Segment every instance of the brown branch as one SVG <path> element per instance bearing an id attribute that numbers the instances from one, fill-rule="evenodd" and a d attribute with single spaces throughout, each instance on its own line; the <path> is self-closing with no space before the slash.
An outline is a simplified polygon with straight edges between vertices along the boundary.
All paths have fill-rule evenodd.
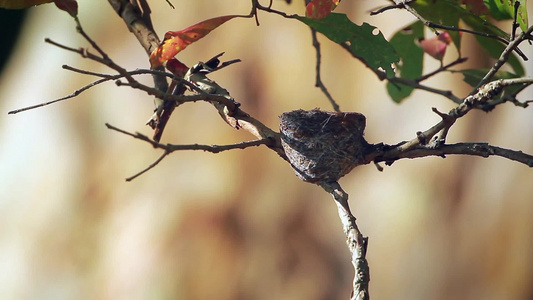
<path id="1" fill-rule="evenodd" d="M 77 96 L 83 92 L 97 85 L 108 81 L 113 80 L 113 78 L 102 78 L 80 88 L 76 90 L 72 93 L 68 95 L 54 100 L 41 103 L 18 109 L 13 110 L 8 112 L 8 114 L 16 114 L 25 111 L 42 107 L 62 101 L 73 98 Z"/>
<path id="2" fill-rule="evenodd" d="M 273 143 L 273 139 L 266 138 L 238 143 L 225 145 L 212 145 L 190 144 L 186 145 L 164 144 L 158 142 L 140 133 L 131 133 L 106 123 L 107 128 L 121 133 L 146 142 L 152 145 L 153 147 L 165 150 L 163 154 L 155 161 L 146 168 L 134 175 L 126 179 L 126 181 L 131 181 L 154 167 L 162 161 L 166 156 L 175 151 L 192 150 L 201 150 L 207 152 L 216 153 L 236 149 L 245 149 L 251 147 L 263 145 L 271 146 Z"/>
<path id="3" fill-rule="evenodd" d="M 160 157 L 144 169 L 133 175 L 125 179 L 128 183 L 129 182 L 140 176 L 153 168 L 159 164 L 169 153 L 170 152 L 165 151 Z"/>

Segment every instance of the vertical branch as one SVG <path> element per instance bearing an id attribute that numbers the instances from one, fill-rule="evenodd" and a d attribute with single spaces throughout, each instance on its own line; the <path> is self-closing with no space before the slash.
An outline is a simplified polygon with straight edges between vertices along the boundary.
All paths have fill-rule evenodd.
<path id="1" fill-rule="evenodd" d="M 355 272 L 353 283 L 353 288 L 350 300 L 369 300 L 369 283 L 370 279 L 369 268 L 366 258 L 366 254 L 368 238 L 363 237 L 362 233 L 360 232 L 356 223 L 356 219 L 351 212 L 348 203 L 348 195 L 337 182 L 322 182 L 318 184 L 325 190 L 332 195 L 338 208 L 338 213 L 342 223 L 348 247 L 352 257 L 352 262 Z"/>
<path id="2" fill-rule="evenodd" d="M 126 24 L 128 28 L 134 35 L 145 50 L 148 55 L 160 45 L 160 40 L 153 28 L 149 13 L 150 13 L 148 3 L 144 0 L 139 0 L 141 5 L 134 5 L 128 0 L 107 0 L 113 8 Z M 161 91 L 168 91 L 168 83 L 165 77 L 157 74 L 153 74 L 154 83 L 156 88 Z M 159 67 L 157 70 L 164 71 L 164 67 Z"/>

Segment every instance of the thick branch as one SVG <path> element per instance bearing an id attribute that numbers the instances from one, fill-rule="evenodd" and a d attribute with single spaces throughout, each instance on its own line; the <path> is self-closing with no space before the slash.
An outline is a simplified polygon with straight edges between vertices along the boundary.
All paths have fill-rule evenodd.
<path id="1" fill-rule="evenodd" d="M 385 151 L 372 159 L 377 153 L 372 153 L 367 159 L 374 162 L 385 162 L 389 165 L 398 159 L 411 158 L 409 159 L 431 156 L 437 156 L 444 157 L 447 155 L 465 155 L 478 156 L 486 158 L 493 156 L 497 156 L 519 162 L 533 168 L 533 155 L 526 154 L 521 151 L 512 150 L 490 145 L 486 143 L 458 143 L 454 144 L 448 144 L 442 145 L 437 148 L 433 148 L 425 146 L 418 146 L 407 151 L 398 152 L 393 149 L 389 151 Z"/>
<path id="2" fill-rule="evenodd" d="M 144 0 L 139 1 L 144 9 L 143 13 L 128 0 L 108 0 L 112 7 L 123 20 L 128 28 L 135 36 L 148 55 L 150 55 L 154 49 L 156 49 L 161 42 L 152 25 L 149 13 L 150 13 L 148 3 Z M 164 77 L 154 74 L 153 76 L 155 87 L 161 91 L 166 91 L 168 88 L 168 83 Z M 157 69 L 163 71 L 164 67 L 160 67 Z"/>

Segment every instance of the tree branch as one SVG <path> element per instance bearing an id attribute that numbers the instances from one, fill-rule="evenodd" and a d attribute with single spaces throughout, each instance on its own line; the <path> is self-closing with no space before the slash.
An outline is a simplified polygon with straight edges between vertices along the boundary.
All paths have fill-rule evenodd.
<path id="1" fill-rule="evenodd" d="M 508 159 L 533 167 L 533 155 L 526 154 L 521 151 L 512 150 L 490 145 L 487 143 L 457 143 L 455 144 L 447 144 L 434 148 L 420 145 L 409 150 L 400 152 L 396 152 L 394 148 L 390 151 L 385 151 L 372 159 L 370 160 L 376 163 L 381 162 L 386 162 L 387 165 L 391 165 L 396 160 L 407 158 L 411 159 L 430 156 L 437 156 L 444 157 L 447 155 L 465 155 L 478 156 L 486 158 L 493 156 L 497 156 Z M 377 153 L 372 153 L 371 157 Z"/>
<path id="2" fill-rule="evenodd" d="M 508 61 L 509 57 L 513 50 L 517 49 L 518 45 L 526 39 L 533 31 L 533 26 L 530 26 L 527 31 L 523 32 L 516 38 L 510 42 L 501 54 L 499 58 L 494 65 L 478 84 L 472 91 L 470 94 L 474 94 L 483 85 L 490 81 L 502 66 Z"/>
<path id="3" fill-rule="evenodd" d="M 350 299 L 353 300 L 369 300 L 369 289 L 370 273 L 368 263 L 366 256 L 368 242 L 368 238 L 363 237 L 356 223 L 356 219 L 350 210 L 348 202 L 348 195 L 337 182 L 319 182 L 318 184 L 327 192 L 331 194 L 337 205 L 339 217 L 343 225 L 343 229 L 346 236 L 347 245 L 352 257 L 352 263 L 355 273 L 352 293 Z"/>
<path id="4" fill-rule="evenodd" d="M 419 145 L 426 145 L 439 131 L 444 130 L 444 135 L 432 140 L 431 146 L 437 148 L 444 143 L 445 134 L 458 118 L 462 117 L 472 109 L 484 104 L 502 91 L 503 88 L 507 86 L 519 84 L 533 84 L 533 77 L 526 77 L 524 78 L 502 79 L 490 82 L 481 87 L 476 94 L 467 97 L 456 107 L 450 110 L 447 114 L 443 114 L 434 109 L 433 110 L 441 116 L 442 120 L 434 126 L 423 132 L 418 132 L 417 137 L 395 148 L 396 154 L 409 151 Z"/>
<path id="5" fill-rule="evenodd" d="M 316 78 L 315 87 L 319 87 L 321 90 L 325 95 L 334 109 L 334 111 L 339 112 L 341 111 L 339 106 L 328 91 L 321 79 L 320 71 L 321 67 L 321 56 L 320 43 L 318 42 L 317 33 L 315 29 L 311 28 L 310 27 L 312 34 L 313 43 L 312 43 L 316 50 Z"/>
<path id="6" fill-rule="evenodd" d="M 166 156 L 175 151 L 192 150 L 199 150 L 214 153 L 236 149 L 245 149 L 251 147 L 263 145 L 269 146 L 273 144 L 273 140 L 268 138 L 225 145 L 210 145 L 192 144 L 186 145 L 164 144 L 158 142 L 140 133 L 131 133 L 106 123 L 107 128 L 121 133 L 146 142 L 152 145 L 153 147 L 165 150 L 163 154 L 153 163 L 138 173 L 126 179 L 126 181 L 131 181 L 154 167 L 166 157 Z"/>

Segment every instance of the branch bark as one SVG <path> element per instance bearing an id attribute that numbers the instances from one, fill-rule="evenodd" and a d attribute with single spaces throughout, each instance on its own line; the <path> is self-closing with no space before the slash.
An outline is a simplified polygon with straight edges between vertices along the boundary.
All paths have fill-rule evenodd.
<path id="1" fill-rule="evenodd" d="M 366 259 L 366 255 L 368 239 L 363 236 L 356 223 L 356 219 L 350 210 L 348 202 L 348 195 L 337 182 L 320 182 L 319 184 L 324 190 L 332 195 L 337 205 L 339 217 L 342 222 L 348 248 L 351 254 L 351 258 L 355 273 L 353 283 L 352 293 L 350 297 L 351 300 L 369 300 L 369 290 L 370 273 L 368 263 Z"/>
<path id="2" fill-rule="evenodd" d="M 150 17 L 150 12 L 148 4 L 145 0 L 139 0 L 141 5 L 140 6 L 144 8 L 144 12 L 140 10 L 137 5 L 133 5 L 129 0 L 108 0 L 115 11 L 125 23 L 128 28 L 137 39 L 148 55 L 156 48 L 157 48 L 161 41 L 155 32 Z M 155 74 L 153 76 L 155 87 L 161 91 L 166 91 L 168 88 L 168 83 L 165 77 Z M 160 67 L 156 70 L 164 71 L 164 67 Z"/>

